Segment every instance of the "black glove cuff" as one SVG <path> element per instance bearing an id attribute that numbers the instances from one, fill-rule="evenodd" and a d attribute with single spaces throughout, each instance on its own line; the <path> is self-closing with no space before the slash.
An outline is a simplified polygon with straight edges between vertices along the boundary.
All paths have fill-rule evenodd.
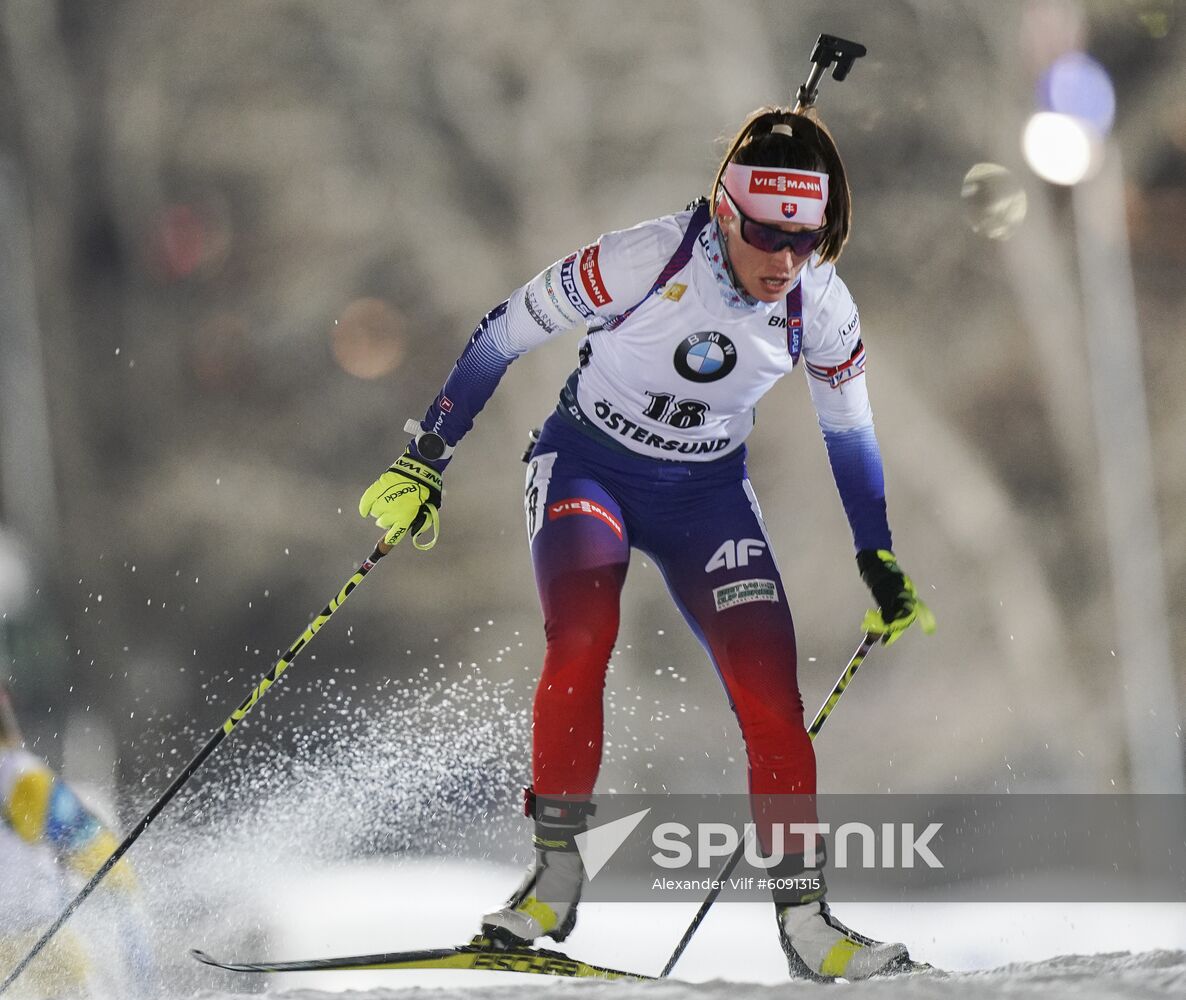
<path id="1" fill-rule="evenodd" d="M 856 558 L 860 574 L 884 614 L 897 610 L 902 603 L 903 596 L 906 592 L 905 577 L 895 563 L 887 565 L 875 550 L 865 550 L 858 551 Z"/>
<path id="2" fill-rule="evenodd" d="M 885 572 L 886 568 L 876 550 L 862 549 L 856 553 L 856 560 L 862 579 L 871 586 L 870 581 L 871 576 L 875 577 Z"/>
<path id="3" fill-rule="evenodd" d="M 397 473 L 426 487 L 430 492 L 429 502 L 439 508 L 441 504 L 443 481 L 441 474 L 429 466 L 405 452 L 389 467 L 389 471 Z"/>

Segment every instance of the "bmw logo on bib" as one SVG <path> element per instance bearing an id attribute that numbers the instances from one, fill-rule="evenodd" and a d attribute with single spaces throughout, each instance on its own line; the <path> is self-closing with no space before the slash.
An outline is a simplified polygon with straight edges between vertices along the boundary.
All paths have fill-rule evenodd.
<path id="1" fill-rule="evenodd" d="M 737 351 L 731 340 L 723 334 L 713 331 L 694 333 L 683 339 L 675 351 L 674 364 L 679 374 L 685 378 L 698 383 L 712 382 L 725 377 L 733 370 L 737 361 Z"/>

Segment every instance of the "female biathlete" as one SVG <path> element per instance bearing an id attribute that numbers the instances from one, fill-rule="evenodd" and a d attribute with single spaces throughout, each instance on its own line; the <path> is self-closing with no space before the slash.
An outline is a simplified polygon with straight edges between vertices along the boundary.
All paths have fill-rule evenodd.
<path id="1" fill-rule="evenodd" d="M 375 519 L 390 543 L 437 528 L 443 469 L 509 366 L 518 356 L 572 327 L 586 326 L 578 363 L 530 455 L 526 487 L 527 532 L 544 618 L 547 651 L 534 703 L 532 782 L 527 794 L 528 813 L 535 821 L 535 864 L 506 906 L 483 917 L 483 933 L 492 941 L 518 945 L 545 936 L 562 941 L 574 926 L 584 872 L 573 838 L 585 829 L 602 752 L 604 680 L 619 626 L 619 601 L 632 547 L 655 560 L 679 609 L 705 647 L 725 687 L 747 749 L 749 786 L 756 813 L 782 795 L 815 796 L 816 766 L 797 683 L 793 619 L 744 459 L 756 403 L 802 359 L 837 487 L 853 533 L 859 570 L 878 604 L 864 625 L 890 643 L 918 618 L 929 631 L 934 621 L 892 554 L 879 452 L 865 382 L 865 357 L 856 305 L 834 267 L 850 231 L 850 194 L 843 164 L 829 133 L 811 117 L 768 107 L 752 114 L 736 134 L 714 180 L 711 196 L 686 210 L 608 234 L 544 270 L 484 317 L 423 420 L 405 428 L 415 435 L 404 454 L 363 494 L 359 513 Z M 878 943 L 851 931 L 829 913 L 819 859 L 806 849 L 772 872 L 786 888 L 775 893 L 778 930 L 792 974 L 824 979 L 868 977 L 908 961 L 904 945 Z"/>

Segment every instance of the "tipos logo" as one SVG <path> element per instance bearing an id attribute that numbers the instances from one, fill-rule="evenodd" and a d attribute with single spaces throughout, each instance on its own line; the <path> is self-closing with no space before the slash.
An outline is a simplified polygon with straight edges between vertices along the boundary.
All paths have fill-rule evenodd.
<path id="1" fill-rule="evenodd" d="M 731 340 L 723 334 L 715 331 L 692 333 L 682 340 L 676 350 L 673 361 L 677 372 L 686 379 L 700 383 L 714 382 L 727 376 L 737 364 L 737 351 Z"/>

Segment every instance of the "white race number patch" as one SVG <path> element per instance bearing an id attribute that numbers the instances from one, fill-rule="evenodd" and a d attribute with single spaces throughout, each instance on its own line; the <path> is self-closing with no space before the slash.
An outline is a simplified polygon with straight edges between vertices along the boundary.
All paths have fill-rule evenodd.
<path id="1" fill-rule="evenodd" d="M 752 602 L 778 602 L 777 586 L 774 580 L 764 579 L 752 579 L 739 581 L 712 589 L 716 611 L 720 612 L 729 608 Z"/>

